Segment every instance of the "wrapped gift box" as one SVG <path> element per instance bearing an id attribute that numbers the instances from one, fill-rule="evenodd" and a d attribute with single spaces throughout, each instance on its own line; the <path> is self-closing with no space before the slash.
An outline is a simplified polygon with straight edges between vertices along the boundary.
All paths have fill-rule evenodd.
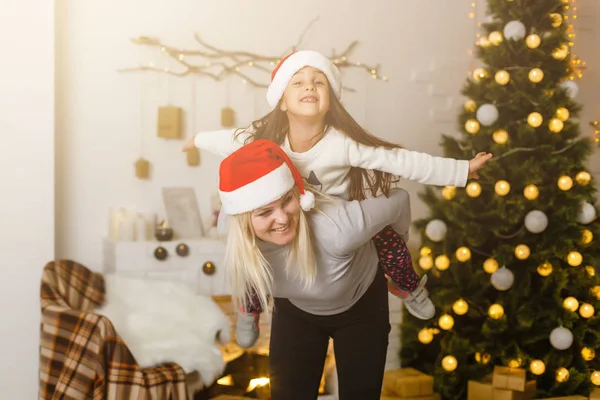
<path id="1" fill-rule="evenodd" d="M 589 396 L 589 400 L 600 400 L 600 389 L 597 388 L 592 391 Z"/>
<path id="2" fill-rule="evenodd" d="M 546 398 L 543 400 L 587 400 L 589 399 L 583 396 L 576 395 L 574 396 L 569 396 L 550 398 Z"/>
<path id="3" fill-rule="evenodd" d="M 409 397 L 404 397 L 392 396 L 382 395 L 379 400 L 440 400 L 441 398 L 440 394 L 435 393 L 434 394 L 425 396 Z"/>
<path id="4" fill-rule="evenodd" d="M 524 392 L 526 388 L 526 373 L 524 369 L 520 368 L 513 368 L 498 366 L 494 367 L 492 386 L 497 389 L 501 389 L 522 392 Z"/>
<path id="5" fill-rule="evenodd" d="M 470 380 L 468 382 L 467 396 L 467 400 L 492 400 L 493 389 L 492 384 L 492 376 L 488 376 L 480 381 Z"/>
<path id="6" fill-rule="evenodd" d="M 529 400 L 534 399 L 535 394 L 537 386 L 537 383 L 534 379 L 525 383 L 524 391 L 518 391 L 503 389 L 499 389 L 492 386 L 492 400 Z"/>
<path id="7" fill-rule="evenodd" d="M 413 368 L 403 368 L 401 369 L 386 371 L 384 375 L 382 394 L 389 397 L 409 398 L 416 397 L 430 396 L 434 395 L 433 388 L 433 377 L 425 374 Z M 429 400 L 429 398 L 423 398 L 423 400 Z"/>

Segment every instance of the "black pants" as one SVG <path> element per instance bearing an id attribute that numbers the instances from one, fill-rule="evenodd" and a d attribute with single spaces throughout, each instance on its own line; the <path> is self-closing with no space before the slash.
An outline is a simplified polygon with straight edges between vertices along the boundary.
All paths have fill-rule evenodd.
<path id="1" fill-rule="evenodd" d="M 380 400 L 381 390 L 390 330 L 386 279 L 379 268 L 375 279 L 363 296 L 351 309 L 339 314 L 327 316 L 320 316 L 307 313 L 292 305 L 287 299 L 275 298 L 271 331 L 269 360 L 272 400 L 313 400 L 317 398 L 319 385 L 323 371 L 328 345 L 329 337 L 333 339 L 338 378 L 340 400 Z"/>

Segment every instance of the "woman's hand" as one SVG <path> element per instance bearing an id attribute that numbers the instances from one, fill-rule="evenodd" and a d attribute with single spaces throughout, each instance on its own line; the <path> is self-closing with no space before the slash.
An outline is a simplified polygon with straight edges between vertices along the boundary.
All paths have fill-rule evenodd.
<path id="1" fill-rule="evenodd" d="M 492 153 L 480 152 L 474 158 L 469 161 L 469 171 L 468 178 L 470 179 L 474 178 L 475 179 L 479 179 L 479 176 L 477 172 L 480 169 L 485 165 L 488 160 L 492 158 Z"/>

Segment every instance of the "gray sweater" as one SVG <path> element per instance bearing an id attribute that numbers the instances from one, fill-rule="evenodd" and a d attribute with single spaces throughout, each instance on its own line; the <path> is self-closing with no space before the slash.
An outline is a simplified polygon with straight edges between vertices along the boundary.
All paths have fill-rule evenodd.
<path id="1" fill-rule="evenodd" d="M 317 202 L 321 213 L 313 210 L 308 215 L 309 225 L 312 231 L 318 270 L 314 284 L 305 290 L 300 280 L 286 277 L 285 268 L 289 247 L 263 242 L 259 242 L 259 248 L 273 269 L 274 281 L 274 296 L 286 298 L 297 307 L 309 313 L 319 315 L 330 315 L 344 312 L 353 306 L 362 296 L 373 281 L 378 267 L 378 256 L 371 238 L 387 225 L 391 225 L 393 229 L 407 241 L 411 220 L 410 199 L 408 193 L 401 189 L 394 189 L 388 198 L 381 196 L 361 201 L 350 201 L 336 200 L 332 202 L 325 200 Z"/>

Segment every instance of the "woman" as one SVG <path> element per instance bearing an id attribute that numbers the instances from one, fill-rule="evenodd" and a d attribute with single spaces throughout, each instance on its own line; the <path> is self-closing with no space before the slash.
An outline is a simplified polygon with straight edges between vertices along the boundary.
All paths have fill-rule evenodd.
<path id="1" fill-rule="evenodd" d="M 244 305 L 247 292 L 254 291 L 264 307 L 269 297 L 275 297 L 269 356 L 272 400 L 316 400 L 329 340 L 333 338 L 341 400 L 355 399 L 366 400 L 380 398 L 390 328 L 385 276 L 378 266 L 378 257 L 371 238 L 384 227 L 389 224 L 406 239 L 410 224 L 410 205 L 407 191 L 392 190 L 389 197 L 382 196 L 360 201 L 348 201 L 318 198 L 316 202 L 313 193 L 305 191 L 301 176 L 282 148 L 272 141 L 260 139 L 247 144 L 224 159 L 220 166 L 219 192 L 224 212 L 229 214 L 225 263 L 228 269 L 234 299 Z M 422 300 L 427 298 L 427 291 L 423 288 L 416 296 Z"/>

